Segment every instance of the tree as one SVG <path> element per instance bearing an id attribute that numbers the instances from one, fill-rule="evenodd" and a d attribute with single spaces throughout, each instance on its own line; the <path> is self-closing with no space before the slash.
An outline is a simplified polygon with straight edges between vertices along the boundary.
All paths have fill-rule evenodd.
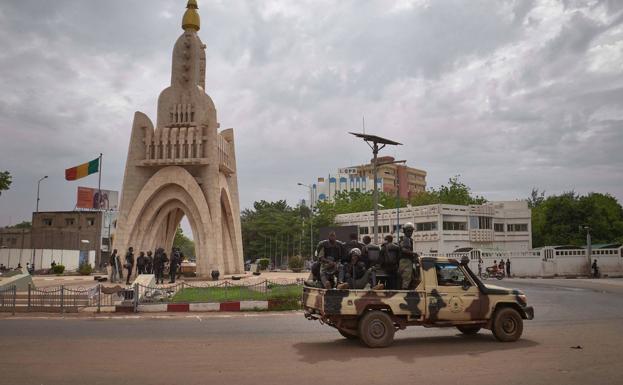
<path id="1" fill-rule="evenodd" d="M 0 196 L 2 193 L 2 191 L 5 191 L 9 189 L 11 185 L 12 181 L 12 177 L 9 171 L 2 171 L 4 172 L 0 172 Z"/>
<path id="2" fill-rule="evenodd" d="M 545 200 L 545 191 L 541 191 L 539 194 L 539 190 L 537 188 L 533 188 L 530 196 L 527 200 L 528 203 L 528 207 L 532 209 L 537 207 L 541 205 Z"/>
<path id="3" fill-rule="evenodd" d="M 449 178 L 447 185 L 441 185 L 438 189 L 432 188 L 426 191 L 414 195 L 410 201 L 411 205 L 416 206 L 435 204 L 473 205 L 479 205 L 487 202 L 486 198 L 479 196 L 473 196 L 471 192 L 471 188 L 460 181 L 460 175 Z"/>
<path id="4" fill-rule="evenodd" d="M 179 248 L 181 253 L 186 257 L 190 257 L 195 256 L 195 252 L 194 241 L 184 235 L 182 228 L 178 225 L 175 235 L 174 239 L 173 246 Z"/>
<path id="5" fill-rule="evenodd" d="M 586 231 L 581 228 L 589 225 L 593 243 L 611 243 L 623 240 L 623 208 L 617 200 L 609 194 L 593 193 L 584 196 L 580 196 L 571 191 L 562 194 L 546 197 L 536 194 L 537 198 L 544 197 L 532 206 L 532 225 L 533 247 L 539 247 L 547 245 L 567 245 L 582 246 L 586 244 Z M 528 200 L 534 202 L 534 193 Z"/>
<path id="6" fill-rule="evenodd" d="M 8 226 L 11 228 L 22 229 L 28 229 L 32 228 L 32 225 L 30 221 L 22 221 L 22 222 L 12 226 Z"/>
<path id="7" fill-rule="evenodd" d="M 314 216 L 308 208 L 304 206 L 291 207 L 283 200 L 272 202 L 262 200 L 254 203 L 253 208 L 242 210 L 241 218 L 243 246 L 246 257 L 252 259 L 264 257 L 274 260 L 277 255 L 279 262 L 283 262 L 280 257 L 290 256 L 296 254 L 300 254 L 304 256 L 309 256 L 309 221 L 314 220 Z"/>

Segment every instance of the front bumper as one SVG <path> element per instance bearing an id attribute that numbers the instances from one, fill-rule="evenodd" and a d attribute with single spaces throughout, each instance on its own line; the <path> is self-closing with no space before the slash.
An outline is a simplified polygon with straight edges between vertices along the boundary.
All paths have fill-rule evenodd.
<path id="1" fill-rule="evenodd" d="M 531 306 L 526 306 L 522 308 L 523 311 L 526 319 L 531 320 L 534 318 L 534 308 Z"/>

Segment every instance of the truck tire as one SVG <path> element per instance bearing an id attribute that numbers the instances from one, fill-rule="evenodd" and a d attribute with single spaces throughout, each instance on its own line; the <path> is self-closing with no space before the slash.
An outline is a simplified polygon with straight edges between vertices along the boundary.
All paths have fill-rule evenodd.
<path id="1" fill-rule="evenodd" d="M 380 311 L 369 311 L 360 320 L 358 325 L 359 337 L 365 345 L 371 348 L 379 348 L 386 347 L 392 344 L 395 331 L 394 325 L 390 317 L 387 313 Z"/>
<path id="2" fill-rule="evenodd" d="M 351 339 L 352 340 L 357 339 L 359 338 L 357 334 L 355 333 L 350 332 L 339 328 L 337 329 L 340 334 L 347 339 Z"/>
<path id="3" fill-rule="evenodd" d="M 494 315 L 492 331 L 495 338 L 501 342 L 513 342 L 517 340 L 521 337 L 523 330 L 523 321 L 518 311 L 510 307 L 503 307 L 505 308 L 498 309 Z"/>
<path id="4" fill-rule="evenodd" d="M 477 334 L 480 330 L 482 326 L 476 325 L 458 325 L 457 328 L 460 332 L 466 335 L 473 335 Z"/>

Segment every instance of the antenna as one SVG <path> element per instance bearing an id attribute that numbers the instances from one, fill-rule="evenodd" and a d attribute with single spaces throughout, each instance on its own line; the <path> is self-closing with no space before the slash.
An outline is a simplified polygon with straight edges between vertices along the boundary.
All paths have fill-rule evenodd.
<path id="1" fill-rule="evenodd" d="M 365 135 L 365 115 L 362 115 L 362 124 L 363 132 Z"/>

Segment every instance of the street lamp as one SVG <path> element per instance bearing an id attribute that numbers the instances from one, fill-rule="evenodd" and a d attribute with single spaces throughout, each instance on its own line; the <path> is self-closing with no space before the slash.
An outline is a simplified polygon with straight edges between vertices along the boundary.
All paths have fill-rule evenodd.
<path id="1" fill-rule="evenodd" d="M 402 145 L 401 143 L 377 136 L 361 133 L 354 133 L 350 132 L 350 134 L 363 139 L 369 146 L 372 150 L 373 154 L 373 168 L 374 188 L 373 192 L 374 210 L 374 243 L 378 244 L 378 194 L 377 176 L 378 172 L 377 156 L 379 151 L 383 149 L 387 145 Z"/>
<path id="2" fill-rule="evenodd" d="M 37 194 L 36 207 L 36 211 L 38 214 L 38 210 L 40 198 L 40 184 L 43 180 L 48 178 L 47 174 L 46 176 L 45 176 L 38 180 Z"/>
<path id="3" fill-rule="evenodd" d="M 313 196 L 312 187 L 309 185 L 298 182 L 297 185 L 306 187 L 309 189 L 310 197 L 310 205 L 309 203 L 310 211 L 310 261 L 313 257 L 313 223 L 312 219 L 313 211 Z"/>

